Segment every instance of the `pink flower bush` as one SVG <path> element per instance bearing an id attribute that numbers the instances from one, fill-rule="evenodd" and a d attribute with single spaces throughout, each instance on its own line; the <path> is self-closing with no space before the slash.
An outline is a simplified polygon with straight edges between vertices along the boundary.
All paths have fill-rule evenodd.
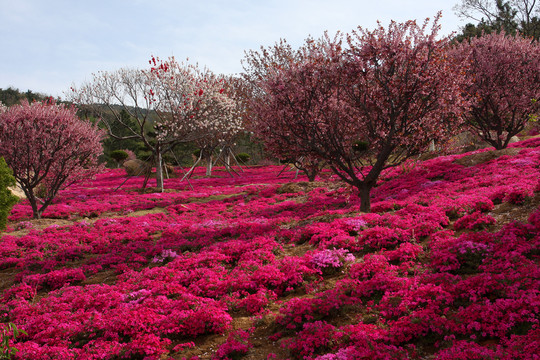
<path id="1" fill-rule="evenodd" d="M 312 265 L 319 269 L 332 268 L 341 268 L 345 263 L 352 262 L 356 259 L 353 254 L 349 253 L 349 251 L 345 249 L 334 249 L 330 250 L 326 249 L 319 252 L 315 253 L 312 257 L 311 261 Z"/>
<path id="2" fill-rule="evenodd" d="M 240 357 L 246 354 L 252 346 L 249 341 L 250 333 L 247 331 L 241 330 L 237 330 L 230 333 L 228 337 L 226 342 L 222 345 L 220 347 L 216 353 L 214 359 L 232 359 Z"/>
<path id="3" fill-rule="evenodd" d="M 213 178 L 198 178 L 205 170 L 197 168 L 192 182 L 194 190 L 177 178 L 164 180 L 170 192 L 147 194 L 136 191 L 143 179 L 133 178 L 115 192 L 124 178 L 116 169 L 99 175 L 94 181 L 62 190 L 43 216 L 69 219 L 62 225 L 40 228 L 27 222 L 31 214 L 28 203 L 16 204 L 11 216 L 12 226 L 0 239 L 0 270 L 14 274 L 0 294 L 0 323 L 12 322 L 29 334 L 12 342 L 19 351 L 15 359 L 64 359 L 181 358 L 208 335 L 221 337 L 222 346 L 209 356 L 224 358 L 257 352 L 252 346 L 261 318 L 271 319 L 271 335 L 276 347 L 290 358 L 326 360 L 357 358 L 381 359 L 462 358 L 525 359 L 539 350 L 540 284 L 540 208 L 532 212 L 526 222 L 502 224 L 495 233 L 492 212 L 501 202 L 524 209 L 514 194 L 525 194 L 525 204 L 538 196 L 540 141 L 526 141 L 511 146 L 520 147 L 520 153 L 466 168 L 452 161 L 464 155 L 445 156 L 422 162 L 408 172 L 389 168 L 372 191 L 374 213 L 361 213 L 359 199 L 349 189 L 331 181 L 332 192 L 321 187 L 300 193 L 277 193 L 281 183 L 293 181 L 294 173 L 285 173 L 277 178 L 280 167 L 251 168 L 235 178 L 218 167 Z M 248 316 L 253 320 L 254 331 L 235 328 L 235 318 Z"/>
<path id="4" fill-rule="evenodd" d="M 495 224 L 495 219 L 489 215 L 485 215 L 478 211 L 464 216 L 457 220 L 454 224 L 454 229 L 457 230 L 467 229 L 470 230 L 478 230 L 486 228 L 490 225 Z"/>

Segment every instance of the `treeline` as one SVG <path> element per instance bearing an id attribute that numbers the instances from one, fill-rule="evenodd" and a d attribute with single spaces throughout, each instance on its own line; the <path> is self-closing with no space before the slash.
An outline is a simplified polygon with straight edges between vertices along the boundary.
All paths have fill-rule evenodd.
<path id="1" fill-rule="evenodd" d="M 118 166 L 118 162 L 114 158 L 114 152 L 120 150 L 127 150 L 135 155 L 137 159 L 148 160 L 151 156 L 151 149 L 138 139 L 120 139 L 110 136 L 106 136 L 102 142 L 103 146 L 103 154 L 100 158 L 101 162 L 106 164 L 107 167 L 114 167 Z M 50 95 L 31 91 L 31 90 L 24 91 L 11 87 L 4 89 L 0 87 L 0 103 L 8 107 L 19 104 L 26 99 L 29 103 L 36 101 L 43 101 L 52 98 Z M 196 143 L 191 142 L 176 145 L 172 151 L 164 155 L 164 161 L 170 164 L 184 166 L 190 166 L 193 162 L 193 154 L 198 154 L 199 148 Z M 122 138 L 130 134 L 125 127 L 119 125 L 119 123 L 114 121 L 113 111 L 103 107 L 99 113 L 91 111 L 87 108 L 79 108 L 78 115 L 82 118 L 87 119 L 95 123 L 100 117 L 104 117 L 112 127 L 111 132 Z M 237 153 L 248 153 L 253 161 L 257 162 L 265 157 L 262 144 L 253 140 L 249 134 L 240 134 L 237 139 L 235 147 Z M 129 125 L 138 132 L 140 130 L 132 117 L 119 106 L 112 106 L 119 112 L 124 123 Z M 149 123 L 144 131 L 146 134 L 152 146 L 156 138 L 152 125 L 156 119 L 154 114 L 149 113 Z M 55 99 L 57 103 L 69 103 L 71 102 L 59 99 Z M 100 127 L 105 128 L 102 122 Z M 145 111 L 141 108 L 139 111 Z"/>
<path id="2" fill-rule="evenodd" d="M 26 100 L 29 102 L 38 101 L 42 101 L 51 97 L 41 93 L 36 93 L 30 90 L 25 91 L 27 92 L 22 92 L 18 89 L 10 87 L 6 89 L 0 88 L 0 102 L 6 106 L 11 106 L 15 104 L 19 104 L 22 100 Z"/>
<path id="3" fill-rule="evenodd" d="M 465 19 L 470 22 L 465 25 L 455 39 L 460 42 L 473 37 L 479 37 L 485 34 L 498 33 L 503 32 L 510 35 L 515 35 L 519 33 L 521 36 L 534 39 L 537 41 L 540 37 L 540 2 L 528 0 L 512 0 L 508 1 L 496 0 L 461 0 L 461 3 L 454 7 L 455 12 L 460 18 Z"/>

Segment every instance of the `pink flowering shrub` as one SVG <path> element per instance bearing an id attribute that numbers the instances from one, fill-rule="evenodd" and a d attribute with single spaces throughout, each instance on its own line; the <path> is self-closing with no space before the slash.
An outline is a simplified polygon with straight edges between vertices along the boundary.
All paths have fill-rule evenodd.
<path id="1" fill-rule="evenodd" d="M 352 262 L 356 259 L 353 254 L 349 253 L 349 251 L 345 249 L 326 249 L 321 251 L 314 253 L 311 259 L 311 264 L 315 267 L 325 272 L 341 268 L 344 264 Z"/>
<path id="2" fill-rule="evenodd" d="M 436 360 L 466 360 L 473 359 L 484 360 L 488 360 L 496 358 L 496 354 L 493 350 L 486 347 L 481 346 L 473 341 L 457 341 L 449 348 L 445 349 L 438 353 Z"/>
<path id="3" fill-rule="evenodd" d="M 336 342 L 339 338 L 340 334 L 336 332 L 336 328 L 330 324 L 323 321 L 317 321 L 310 323 L 305 323 L 301 331 L 299 331 L 293 339 L 283 341 L 281 346 L 288 348 L 296 359 L 301 359 L 312 358 L 314 354 L 327 352 L 332 350 L 332 344 Z"/>
<path id="4" fill-rule="evenodd" d="M 248 353 L 249 349 L 253 347 L 249 340 L 250 332 L 243 330 L 237 330 L 230 333 L 225 343 L 219 347 L 215 356 L 214 359 L 237 359 Z"/>
<path id="5" fill-rule="evenodd" d="M 528 199 L 532 198 L 533 194 L 533 190 L 529 188 L 527 189 L 514 188 L 514 189 L 507 193 L 504 199 L 506 201 L 513 204 L 520 205 L 524 204 Z"/>
<path id="6" fill-rule="evenodd" d="M 29 275 L 23 278 L 23 281 L 27 283 L 36 288 L 47 287 L 54 290 L 69 284 L 84 281 L 86 278 L 82 270 L 80 269 L 60 269 L 62 270 L 57 270 L 44 274 Z"/>
<path id="7" fill-rule="evenodd" d="M 374 226 L 374 227 L 367 229 L 360 234 L 361 241 L 364 245 L 364 247 L 370 249 L 395 248 L 400 242 L 406 241 L 407 237 L 407 232 L 401 229 L 397 228 L 392 228 L 380 226 Z"/>
<path id="8" fill-rule="evenodd" d="M 167 193 L 144 193 L 137 190 L 143 179 L 130 178 L 123 187 L 114 191 L 125 179 L 116 169 L 99 175 L 90 183 L 80 183 L 60 192 L 55 203 L 48 208 L 43 217 L 61 217 L 70 220 L 42 229 L 27 221 L 31 215 L 27 202 L 16 204 L 10 218 L 13 223 L 0 240 L 0 271 L 10 275 L 0 294 L 0 323 L 12 322 L 29 334 L 12 343 L 20 350 L 15 359 L 139 359 L 182 358 L 209 335 L 225 343 L 208 357 L 254 356 L 253 337 L 266 330 L 286 358 L 326 359 L 365 359 L 482 358 L 525 359 L 539 350 L 540 208 L 531 213 L 527 223 L 511 222 L 495 233 L 489 213 L 500 201 L 519 206 L 519 196 L 535 197 L 539 183 L 540 143 L 527 141 L 518 154 L 469 167 L 452 162 L 463 155 L 445 156 L 421 162 L 407 172 L 388 168 L 371 194 L 374 213 L 362 214 L 358 197 L 329 174 L 331 191 L 321 187 L 296 193 L 276 193 L 282 183 L 294 181 L 294 172 L 275 177 L 282 167 L 249 168 L 234 178 L 218 167 L 213 178 L 203 178 L 204 169 L 196 169 L 191 188 L 179 179 L 166 179 Z M 236 318 L 250 316 L 254 321 L 254 331 L 234 331 Z M 267 328 L 261 327 L 262 318 L 272 322 Z"/>
<path id="9" fill-rule="evenodd" d="M 457 220 L 454 224 L 454 229 L 457 230 L 467 229 L 470 230 L 481 230 L 486 228 L 495 223 L 495 219 L 492 216 L 483 214 L 478 211 L 471 214 L 466 215 Z"/>
<path id="10" fill-rule="evenodd" d="M 485 239 L 484 233 L 474 237 L 468 234 L 464 234 L 458 238 L 451 236 L 446 233 L 434 239 L 431 261 L 434 268 L 440 271 L 458 271 L 467 273 L 476 271 L 487 255 L 493 249 Z"/>

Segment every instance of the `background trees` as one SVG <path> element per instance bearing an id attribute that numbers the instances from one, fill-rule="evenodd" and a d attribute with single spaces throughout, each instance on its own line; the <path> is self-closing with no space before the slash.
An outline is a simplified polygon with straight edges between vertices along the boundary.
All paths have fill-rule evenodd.
<path id="1" fill-rule="evenodd" d="M 123 68 L 113 72 L 100 72 L 93 75 L 92 80 L 77 87 L 72 87 L 71 100 L 85 109 L 89 109 L 107 129 L 110 137 L 121 141 L 134 140 L 142 142 L 146 148 L 150 150 L 156 163 L 157 183 L 158 188 L 163 188 L 163 175 L 161 161 L 163 152 L 177 139 L 165 138 L 155 141 L 156 130 L 155 126 L 160 122 L 159 113 L 155 110 L 160 105 L 152 95 L 154 84 L 148 72 L 136 69 L 127 69 Z"/>
<path id="2" fill-rule="evenodd" d="M 462 67 L 458 60 L 447 56 L 448 39 L 436 39 L 439 27 L 437 18 L 429 32 L 427 20 L 422 27 L 411 21 L 401 24 L 392 22 L 387 29 L 381 26 L 371 32 L 360 28 L 347 36 L 347 49 L 343 47 L 340 38 L 325 37 L 316 41 L 309 39 L 300 50 L 301 55 L 281 66 L 274 67 L 261 76 L 254 93 L 264 97 L 264 102 L 256 99 L 249 103 L 253 127 L 269 148 L 327 161 L 331 169 L 343 180 L 359 190 L 363 211 L 370 211 L 369 195 L 381 172 L 388 167 L 397 165 L 409 157 L 417 155 L 428 146 L 432 138 L 443 139 L 456 132 L 462 122 L 461 113 L 467 102 L 462 96 L 461 85 L 467 81 Z M 265 51 L 258 57 L 265 58 Z"/>
<path id="3" fill-rule="evenodd" d="M 27 92 L 22 92 L 17 89 L 10 87 L 6 89 L 0 89 L 0 102 L 4 103 L 7 106 L 9 106 L 20 103 L 21 101 L 25 99 L 29 102 L 38 101 L 42 101 L 50 97 L 40 93 L 35 93 L 30 90 L 25 91 Z"/>
<path id="4" fill-rule="evenodd" d="M 43 212 L 52 201 L 60 189 L 97 171 L 97 158 L 101 153 L 101 146 L 100 142 L 102 135 L 95 126 L 78 118 L 74 107 L 67 107 L 51 102 L 36 102 L 30 104 L 25 100 L 19 105 L 13 105 L 0 114 L 0 154 L 12 170 L 13 175 L 20 185 L 32 207 L 34 218 L 40 218 Z"/>
<path id="5" fill-rule="evenodd" d="M 236 115 L 235 102 L 226 90 L 226 79 L 215 75 L 207 69 L 200 69 L 196 66 L 177 62 L 173 57 L 163 61 L 158 58 L 152 57 L 149 70 L 121 69 L 114 72 L 102 72 L 94 75 L 93 80 L 73 90 L 73 100 L 77 103 L 91 108 L 98 116 L 108 130 L 111 137 L 118 140 L 138 139 L 151 151 L 156 170 L 157 187 L 163 190 L 163 181 L 162 156 L 180 143 L 192 142 L 206 138 L 215 138 L 211 134 L 240 128 L 240 120 Z"/>
<path id="6" fill-rule="evenodd" d="M 485 141 L 492 145 L 497 149 L 505 148 L 512 137 L 522 131 L 532 116 L 540 112 L 540 55 L 540 47 L 538 43 L 519 37 L 515 37 L 503 33 L 485 35 L 479 38 L 473 38 L 459 45 L 454 52 L 462 59 L 468 59 L 469 63 L 467 70 L 468 77 L 475 79 L 465 89 L 472 101 L 471 111 L 466 113 L 466 119 L 471 128 Z"/>
<path id="7" fill-rule="evenodd" d="M 463 18 L 474 21 L 476 23 L 468 23 L 464 28 L 462 32 L 457 38 L 460 41 L 466 38 L 480 36 L 484 33 L 499 32 L 503 31 L 508 34 L 515 34 L 518 30 L 524 37 L 532 37 L 536 39 L 540 38 L 540 3 L 536 0 L 513 0 L 509 1 L 495 0 L 462 0 L 461 3 L 454 7 L 457 15 Z"/>

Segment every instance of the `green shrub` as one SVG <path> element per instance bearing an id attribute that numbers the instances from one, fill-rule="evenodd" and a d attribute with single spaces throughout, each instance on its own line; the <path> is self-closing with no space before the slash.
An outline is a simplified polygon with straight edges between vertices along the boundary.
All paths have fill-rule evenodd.
<path id="1" fill-rule="evenodd" d="M 14 355 L 19 351 L 15 347 L 11 346 L 10 341 L 15 339 L 23 334 L 28 335 L 24 330 L 18 329 L 16 325 L 12 323 L 5 324 L 0 324 L 0 333 L 1 337 L 0 348 L 0 359 L 11 359 L 12 355 Z M 4 161 L 2 157 L 2 161 Z"/>
<path id="2" fill-rule="evenodd" d="M 251 156 L 249 154 L 245 153 L 240 153 L 236 155 L 235 156 L 235 157 L 237 161 L 242 163 L 246 163 L 250 160 Z"/>
<path id="3" fill-rule="evenodd" d="M 18 202 L 18 198 L 12 194 L 8 187 L 17 185 L 11 170 L 7 165 L 3 157 L 0 157 L 0 230 L 4 230 L 6 228 L 7 220 L 13 206 Z"/>
<path id="4" fill-rule="evenodd" d="M 127 159 L 129 156 L 127 152 L 123 150 L 113 150 L 109 155 L 110 157 L 118 163 L 120 163 Z"/>

